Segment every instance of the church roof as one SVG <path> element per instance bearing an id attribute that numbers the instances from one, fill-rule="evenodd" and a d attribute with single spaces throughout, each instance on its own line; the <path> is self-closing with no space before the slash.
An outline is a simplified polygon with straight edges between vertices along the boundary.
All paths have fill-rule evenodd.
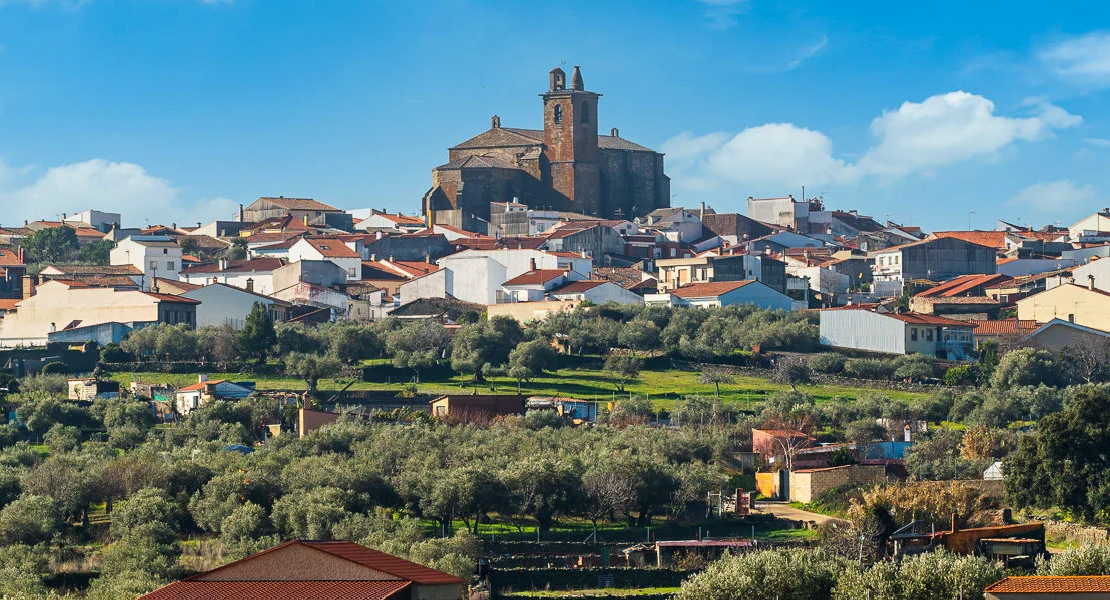
<path id="1" fill-rule="evenodd" d="M 468 168 L 492 168 L 515 169 L 518 167 L 502 159 L 491 156 L 467 156 L 467 157 L 447 163 L 435 168 L 438 170 L 450 170 Z"/>
<path id="2" fill-rule="evenodd" d="M 455 146 L 450 149 L 469 149 L 494 147 L 530 146 L 544 143 L 544 134 L 543 130 L 498 127 L 490 129 Z M 655 151 L 617 136 L 609 135 L 598 135 L 598 148 L 603 149 L 648 152 L 655 152 Z"/>
<path id="3" fill-rule="evenodd" d="M 455 146 L 450 149 L 468 149 L 496 147 L 530 146 L 543 143 L 543 132 L 539 131 L 499 127 L 490 129 Z"/>

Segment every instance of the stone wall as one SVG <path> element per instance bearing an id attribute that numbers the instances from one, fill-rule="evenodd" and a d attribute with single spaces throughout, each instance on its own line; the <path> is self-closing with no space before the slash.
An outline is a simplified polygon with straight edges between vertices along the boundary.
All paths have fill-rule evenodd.
<path id="1" fill-rule="evenodd" d="M 848 465 L 839 467 L 798 471 L 790 472 L 790 501 L 809 503 L 828 490 L 851 484 L 870 483 L 882 481 L 885 477 L 885 466 L 879 465 Z"/>

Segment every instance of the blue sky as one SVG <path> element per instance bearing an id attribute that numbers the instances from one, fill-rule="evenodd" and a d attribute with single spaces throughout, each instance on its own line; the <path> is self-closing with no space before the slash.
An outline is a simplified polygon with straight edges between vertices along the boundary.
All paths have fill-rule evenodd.
<path id="1" fill-rule="evenodd" d="M 416 213 L 433 167 L 446 161 L 446 148 L 486 129 L 495 112 L 506 126 L 538 127 L 547 71 L 556 65 L 582 65 L 587 88 L 601 93 L 600 129 L 619 128 L 623 137 L 666 152 L 674 205 L 709 203 L 719 211 L 743 211 L 747 196 L 823 194 L 827 205 L 940 230 L 972 226 L 991 229 L 996 219 L 1067 224 L 1110 203 L 1110 6 L 1096 2 L 776 2 L 761 0 L 494 2 L 467 1 L 105 0 L 0 0 L 0 225 L 92 208 L 125 212 L 125 224 L 204 221 L 229 217 L 235 205 L 265 195 L 308 196 L 343 208 L 382 207 Z"/>

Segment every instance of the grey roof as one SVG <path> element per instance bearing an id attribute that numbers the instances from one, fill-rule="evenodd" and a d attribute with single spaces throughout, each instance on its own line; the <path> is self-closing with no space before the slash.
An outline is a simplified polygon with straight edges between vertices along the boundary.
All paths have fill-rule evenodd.
<path id="1" fill-rule="evenodd" d="M 488 130 L 455 146 L 455 149 L 514 146 L 524 146 L 544 143 L 544 131 L 542 130 L 500 127 Z M 604 135 L 598 135 L 598 149 L 646 152 L 656 152 L 651 149 L 632 142 L 618 136 Z"/>
<path id="2" fill-rule="evenodd" d="M 502 159 L 491 156 L 467 156 L 467 157 L 447 163 L 435 168 L 438 170 L 449 170 L 469 168 L 488 168 L 517 169 L 518 167 Z"/>
<path id="3" fill-rule="evenodd" d="M 655 152 L 649 148 L 636 144 L 623 138 L 616 136 L 598 135 L 598 145 L 600 149 L 623 150 L 628 151 Z"/>

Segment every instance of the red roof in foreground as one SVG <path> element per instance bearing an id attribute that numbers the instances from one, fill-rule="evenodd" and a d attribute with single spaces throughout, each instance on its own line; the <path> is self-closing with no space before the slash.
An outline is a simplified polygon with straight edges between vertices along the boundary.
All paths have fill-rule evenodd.
<path id="1" fill-rule="evenodd" d="M 142 596 L 142 600 L 315 600 L 323 598 L 342 600 L 393 600 L 405 597 L 403 593 L 412 583 L 405 581 L 193 581 L 185 580 L 171 584 Z"/>
<path id="2" fill-rule="evenodd" d="M 294 540 L 286 544 L 302 544 L 379 571 L 385 572 L 418 584 L 454 584 L 465 583 L 465 581 L 455 576 L 376 550 L 347 541 L 300 541 Z"/>
<path id="3" fill-rule="evenodd" d="M 984 592 L 1005 593 L 1110 593 L 1110 576 L 1029 576 L 1007 577 L 985 588 Z"/>
<path id="4" fill-rule="evenodd" d="M 978 275 L 964 275 L 928 289 L 916 295 L 918 297 L 946 297 L 959 296 L 977 287 L 986 287 L 1012 280 L 1013 277 L 1001 274 L 982 274 Z"/>

